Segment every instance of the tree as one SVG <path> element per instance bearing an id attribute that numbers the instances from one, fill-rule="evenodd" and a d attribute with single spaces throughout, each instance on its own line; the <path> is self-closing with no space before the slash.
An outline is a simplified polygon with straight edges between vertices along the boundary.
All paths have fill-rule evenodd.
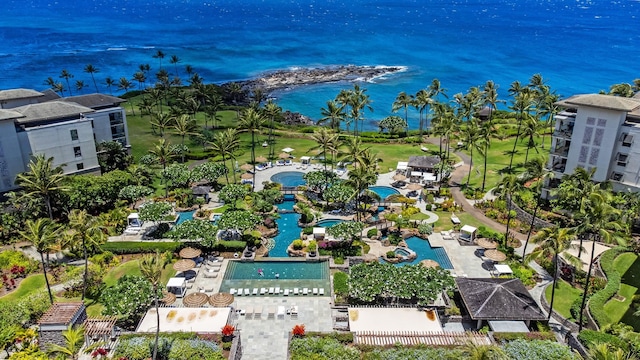
<path id="1" fill-rule="evenodd" d="M 160 320 L 158 300 L 159 287 L 161 279 L 162 271 L 165 264 L 162 255 L 158 251 L 153 255 L 145 255 L 139 264 L 141 274 L 151 285 L 154 305 L 156 313 L 156 328 L 152 359 L 156 360 L 157 355 L 160 327 Z"/>
<path id="2" fill-rule="evenodd" d="M 314 151 L 321 150 L 316 154 L 324 157 L 324 167 L 325 173 L 327 170 L 327 153 L 334 150 L 332 146 L 337 140 L 338 136 L 325 128 L 321 128 L 317 129 L 314 133 L 310 135 L 311 140 L 315 141 L 317 145 L 316 145 L 309 149 L 309 151 Z"/>
<path id="3" fill-rule="evenodd" d="M 265 114 L 269 117 L 270 121 L 268 138 L 267 142 L 269 146 L 269 153 L 268 157 L 272 160 L 275 156 L 275 147 L 274 126 L 275 118 L 279 116 L 282 112 L 282 108 L 277 105 L 276 103 L 269 99 L 265 106 L 264 110 Z"/>
<path id="4" fill-rule="evenodd" d="M 99 92 L 96 81 L 95 80 L 94 74 L 99 73 L 99 69 L 95 67 L 91 64 L 87 64 L 84 68 L 84 72 L 90 74 L 95 87 L 96 93 L 100 93 Z"/>
<path id="5" fill-rule="evenodd" d="M 580 259 L 573 256 L 565 251 L 574 248 L 578 245 L 572 245 L 572 241 L 577 238 L 574 229 L 555 227 L 551 228 L 545 228 L 538 232 L 532 240 L 533 244 L 538 244 L 538 246 L 532 253 L 527 256 L 527 261 L 542 259 L 547 259 L 551 257 L 554 265 L 553 281 L 550 308 L 548 315 L 548 320 L 550 320 L 552 314 L 557 280 L 559 271 L 559 256 L 562 254 L 575 265 L 579 267 L 581 263 Z"/>
<path id="6" fill-rule="evenodd" d="M 357 136 L 358 134 L 358 121 L 362 120 L 363 112 L 365 109 L 369 109 L 369 111 L 374 111 L 370 104 L 372 103 L 370 97 L 366 93 L 367 89 L 363 89 L 357 84 L 355 84 L 353 90 L 351 90 L 348 102 L 351 108 L 351 116 L 354 121 L 354 135 Z"/>
<path id="7" fill-rule="evenodd" d="M 68 70 L 64 69 L 61 71 L 61 75 L 60 73 L 59 78 L 65 79 L 67 85 L 67 89 L 69 93 L 70 97 L 72 95 L 69 80 L 70 79 L 74 77 Z"/>
<path id="8" fill-rule="evenodd" d="M 60 234 L 60 229 L 52 220 L 40 218 L 35 221 L 28 219 L 24 225 L 25 231 L 19 231 L 20 236 L 26 241 L 31 242 L 35 249 L 40 255 L 46 286 L 51 304 L 53 304 L 53 298 L 46 270 L 47 266 L 44 255 L 49 253 L 55 246 L 57 239 Z"/>
<path id="9" fill-rule="evenodd" d="M 178 69 L 177 64 L 181 62 L 181 59 L 176 55 L 171 55 L 169 62 L 174 65 L 175 71 L 175 76 L 178 77 L 179 77 Z"/>
<path id="10" fill-rule="evenodd" d="M 240 200 L 245 198 L 249 193 L 245 185 L 233 184 L 227 184 L 220 190 L 219 195 L 219 199 L 230 206 L 231 209 L 237 209 L 237 202 Z"/>
<path id="11" fill-rule="evenodd" d="M 587 360 L 637 360 L 637 357 L 632 353 L 623 349 L 616 347 L 610 344 L 604 342 L 600 342 L 590 347 L 589 350 Z"/>
<path id="12" fill-rule="evenodd" d="M 175 119 L 173 126 L 174 128 L 174 134 L 175 134 L 181 137 L 181 145 L 184 146 L 184 140 L 187 135 L 197 135 L 196 128 L 197 128 L 196 123 L 189 115 L 183 115 Z M 180 161 L 184 163 L 184 152 Z"/>
<path id="13" fill-rule="evenodd" d="M 346 182 L 346 184 L 354 189 L 353 198 L 355 198 L 356 212 L 356 219 L 360 221 L 360 209 L 359 205 L 361 193 L 365 191 L 368 187 L 373 185 L 377 182 L 377 177 L 374 172 L 367 168 L 362 166 L 348 172 L 348 179 Z"/>
<path id="14" fill-rule="evenodd" d="M 135 209 L 135 204 L 138 200 L 142 199 L 147 196 L 153 194 L 154 190 L 150 187 L 138 185 L 129 185 L 122 188 L 119 193 L 118 198 L 125 200 Z"/>
<path id="15" fill-rule="evenodd" d="M 496 345 L 479 345 L 471 341 L 470 341 L 464 346 L 463 351 L 467 360 L 507 360 L 508 358 L 504 353 L 500 347 Z"/>
<path id="16" fill-rule="evenodd" d="M 414 95 L 409 95 L 403 91 L 398 94 L 392 105 L 392 112 L 396 112 L 401 109 L 404 109 L 405 114 L 404 119 L 405 124 L 408 123 L 408 107 L 414 104 Z"/>
<path id="17" fill-rule="evenodd" d="M 329 127 L 338 133 L 340 130 L 340 123 L 345 120 L 346 115 L 344 111 L 344 107 L 339 104 L 336 100 L 328 100 L 325 108 L 321 108 L 321 114 L 323 117 L 318 121 L 318 125 L 322 125 L 328 123 Z"/>
<path id="18" fill-rule="evenodd" d="M 525 165 L 527 169 L 527 177 L 530 179 L 537 179 L 536 184 L 530 188 L 537 190 L 536 204 L 525 243 L 523 249 L 523 256 L 526 255 L 526 250 L 532 233 L 534 229 L 538 211 L 543 203 L 542 195 L 542 189 L 545 181 L 550 178 L 554 178 L 554 173 L 546 169 L 546 159 L 542 157 L 538 157 L 526 163 Z"/>
<path id="19" fill-rule="evenodd" d="M 79 93 L 81 93 L 82 89 L 85 89 L 83 88 L 87 87 L 83 80 L 76 80 L 75 85 L 75 86 Z"/>
<path id="20" fill-rule="evenodd" d="M 149 150 L 150 155 L 154 157 L 155 161 L 161 165 L 164 171 L 166 168 L 168 163 L 174 159 L 176 155 L 174 150 L 173 150 L 168 142 L 164 138 L 159 140 L 158 144 L 156 144 L 153 148 Z M 168 188 L 166 183 L 166 179 L 162 178 L 165 186 L 165 197 L 168 197 Z"/>
<path id="21" fill-rule="evenodd" d="M 66 359 L 70 358 L 74 360 L 78 359 L 78 354 L 84 343 L 84 325 L 76 326 L 69 325 L 67 329 L 62 332 L 63 337 L 65 340 L 65 347 L 57 344 L 50 344 L 47 352 L 54 355 L 58 354 L 63 355 Z"/>
<path id="22" fill-rule="evenodd" d="M 388 116 L 381 120 L 378 125 L 381 131 L 388 130 L 390 134 L 393 134 L 405 131 L 408 127 L 406 120 L 401 118 L 397 116 Z"/>
<path id="23" fill-rule="evenodd" d="M 159 61 L 159 69 L 162 69 L 162 61 L 166 55 L 165 54 L 163 51 L 159 50 L 157 50 L 157 52 L 151 57 L 158 59 Z"/>
<path id="24" fill-rule="evenodd" d="M 194 181 L 206 180 L 210 184 L 217 183 L 218 178 L 223 175 L 227 173 L 227 168 L 222 164 L 215 162 L 210 161 L 197 165 L 192 171 L 192 177 Z"/>
<path id="25" fill-rule="evenodd" d="M 238 149 L 239 145 L 239 139 L 238 134 L 236 129 L 230 128 L 220 132 L 216 133 L 214 137 L 214 141 L 210 143 L 214 151 L 218 153 L 222 156 L 223 163 L 226 168 L 226 159 L 234 159 L 234 152 Z M 226 182 L 229 183 L 228 172 L 226 170 L 225 175 Z M 236 181 L 236 174 L 233 170 L 234 182 Z"/>
<path id="26" fill-rule="evenodd" d="M 342 161 L 350 161 L 355 163 L 354 165 L 357 169 L 358 161 L 362 154 L 367 148 L 363 148 L 362 142 L 360 138 L 354 136 L 350 136 L 345 138 L 343 144 L 347 149 L 338 155 L 342 157 Z"/>
<path id="27" fill-rule="evenodd" d="M 533 105 L 533 96 L 529 88 L 523 88 L 519 82 L 515 80 L 508 92 L 514 96 L 513 103 L 511 109 L 516 111 L 518 124 L 516 136 L 510 157 L 509 170 L 511 173 L 512 169 L 513 158 L 517 151 L 516 150 L 517 143 L 520 136 L 521 127 L 524 116 L 530 109 Z"/>
<path id="28" fill-rule="evenodd" d="M 98 144 L 98 158 L 100 165 L 102 174 L 115 170 L 126 170 L 131 165 L 133 158 L 128 152 L 128 151 L 119 141 L 104 141 Z"/>
<path id="29" fill-rule="evenodd" d="M 69 189 L 63 185 L 64 174 L 61 166 L 53 167 L 53 157 L 45 158 L 44 154 L 35 154 L 28 164 L 28 171 L 17 175 L 16 179 L 17 185 L 21 187 L 24 191 L 23 197 L 32 198 L 40 198 L 44 200 L 49 217 L 53 221 L 53 215 L 51 201 L 52 196 L 58 193 L 67 191 Z"/>
<path id="30" fill-rule="evenodd" d="M 139 218 L 143 221 L 152 221 L 155 225 L 166 217 L 172 209 L 172 205 L 167 202 L 150 202 L 152 203 L 147 203 L 140 207 L 139 212 Z"/>
<path id="31" fill-rule="evenodd" d="M 120 326 L 129 329 L 135 329 L 135 327 L 152 302 L 154 297 L 152 285 L 146 278 L 139 276 L 125 275 L 118 280 L 116 284 L 103 290 L 100 296 L 100 303 L 104 304 L 103 315 L 118 316 L 119 320 Z"/>
<path id="32" fill-rule="evenodd" d="M 146 81 L 146 77 L 144 72 L 140 71 L 134 73 L 132 79 L 138 82 L 138 88 L 139 90 L 143 90 L 144 88 L 144 84 Z"/>
<path id="33" fill-rule="evenodd" d="M 83 252 L 84 265 L 83 284 L 83 288 L 81 300 L 84 300 L 86 293 L 88 273 L 88 243 L 99 246 L 106 240 L 104 230 L 98 218 L 90 215 L 84 210 L 73 209 L 69 215 L 69 226 L 75 233 L 77 237 L 81 240 Z"/>
<path id="34" fill-rule="evenodd" d="M 218 227 L 214 225 L 209 221 L 192 219 L 188 219 L 173 227 L 170 231 L 165 234 L 168 238 L 174 239 L 176 241 L 182 241 L 187 240 L 201 243 L 201 245 L 214 247 L 213 246 L 216 240 L 217 231 Z"/>
<path id="35" fill-rule="evenodd" d="M 121 77 L 118 84 L 118 89 L 123 91 L 126 93 L 133 87 L 132 83 L 126 78 L 125 77 Z M 135 117 L 135 110 L 132 102 L 129 101 L 129 102 L 131 106 L 132 113 Z"/>
<path id="36" fill-rule="evenodd" d="M 509 231 L 511 219 L 512 200 L 512 196 L 514 192 L 516 192 L 520 185 L 519 181 L 516 175 L 510 174 L 506 174 L 498 185 L 501 197 L 506 201 L 507 205 L 507 219 L 505 235 L 504 240 L 504 245 L 507 246 L 509 238 Z"/>
<path id="37" fill-rule="evenodd" d="M 231 211 L 227 211 L 223 213 L 218 221 L 218 228 L 222 230 L 228 230 L 232 229 L 240 232 L 244 232 L 246 230 L 254 228 L 263 221 L 262 217 L 250 211 L 244 210 L 235 210 Z"/>
<path id="38" fill-rule="evenodd" d="M 482 183 L 481 192 L 484 193 L 486 181 L 487 168 L 488 152 L 491 145 L 491 140 L 496 134 L 496 130 L 491 121 L 490 120 L 481 123 L 479 131 L 481 131 L 479 135 L 484 146 L 483 157 L 484 162 L 483 171 L 483 178 Z"/>
<path id="39" fill-rule="evenodd" d="M 159 135 L 164 138 L 165 131 L 167 127 L 169 127 L 173 120 L 173 118 L 170 114 L 166 113 L 158 113 L 154 112 L 152 114 L 150 123 L 155 134 L 156 128 L 159 132 Z"/>
<path id="40" fill-rule="evenodd" d="M 466 130 L 463 134 L 462 140 L 464 145 L 464 148 L 470 151 L 470 161 L 466 187 L 469 186 L 472 167 L 473 165 L 473 153 L 475 149 L 481 156 L 486 157 L 486 155 L 484 152 L 485 147 L 484 143 L 484 139 L 482 135 L 481 129 L 474 118 L 466 123 Z"/>
<path id="41" fill-rule="evenodd" d="M 113 95 L 112 91 L 112 87 L 117 84 L 116 83 L 114 79 L 110 77 L 106 77 L 105 80 L 105 84 L 107 87 L 110 93 L 110 95 Z"/>
<path id="42" fill-rule="evenodd" d="M 539 137 L 539 123 L 537 119 L 531 116 L 527 115 L 526 118 L 522 132 L 522 137 L 523 141 L 527 138 L 527 148 L 525 156 L 525 165 L 528 160 L 529 151 L 532 147 L 537 153 L 539 153 L 537 147 L 534 137 Z"/>
<path id="43" fill-rule="evenodd" d="M 251 163 L 255 165 L 255 149 L 256 143 L 255 138 L 255 134 L 261 130 L 264 125 L 265 120 L 260 113 L 253 108 L 249 108 L 245 110 L 240 118 L 238 125 L 241 128 L 251 133 Z M 252 189 L 255 189 L 255 171 L 252 184 Z"/>

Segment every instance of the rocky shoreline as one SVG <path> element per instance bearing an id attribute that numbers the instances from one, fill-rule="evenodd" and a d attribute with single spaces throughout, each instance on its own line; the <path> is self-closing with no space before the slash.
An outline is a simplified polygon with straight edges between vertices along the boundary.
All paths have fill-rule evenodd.
<path id="1" fill-rule="evenodd" d="M 286 89 L 292 87 L 342 81 L 370 81 L 376 78 L 386 75 L 404 71 L 406 68 L 399 66 L 366 66 L 345 65 L 341 66 L 332 66 L 316 68 L 299 68 L 283 70 L 279 70 L 263 74 L 262 76 L 255 79 L 242 82 L 242 86 L 252 89 L 259 88 L 267 92 Z"/>

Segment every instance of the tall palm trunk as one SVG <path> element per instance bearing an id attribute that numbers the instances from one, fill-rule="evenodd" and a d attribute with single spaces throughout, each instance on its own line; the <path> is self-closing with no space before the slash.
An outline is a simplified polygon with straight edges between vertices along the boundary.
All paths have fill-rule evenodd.
<path id="1" fill-rule="evenodd" d="M 51 202 L 49 195 L 46 195 L 45 198 L 45 200 L 49 217 L 50 220 L 53 220 L 53 218 Z"/>
<path id="2" fill-rule="evenodd" d="M 256 172 L 255 167 L 255 134 L 253 130 L 251 133 L 251 161 L 254 166 L 253 176 L 252 187 L 252 191 L 255 191 L 255 176 Z"/>
<path id="3" fill-rule="evenodd" d="M 41 259 L 43 271 L 44 276 L 47 289 L 51 305 L 52 303 L 53 305 L 53 298 L 50 286 L 48 279 L 46 268 L 46 264 L 43 252 L 40 252 Z"/>
<path id="4" fill-rule="evenodd" d="M 557 251 L 554 255 L 554 269 L 552 289 L 551 297 L 550 308 L 548 315 L 548 319 L 547 320 L 549 321 L 552 315 L 553 309 L 553 305 L 554 303 L 556 286 L 558 273 L 558 256 Z"/>
<path id="5" fill-rule="evenodd" d="M 534 211 L 532 220 L 530 224 L 530 228 L 524 245 L 522 256 L 522 263 L 524 263 L 525 255 L 526 255 L 526 251 L 534 226 L 534 221 L 535 223 L 537 213 L 541 205 L 540 199 L 538 198 Z"/>
<path id="6" fill-rule="evenodd" d="M 222 155 L 223 164 L 227 170 L 226 172 L 225 170 L 225 175 L 226 183 L 229 184 L 228 171 L 228 169 L 226 165 L 226 159 L 224 153 Z"/>
<path id="7" fill-rule="evenodd" d="M 481 192 L 484 193 L 486 181 L 487 167 L 487 163 L 489 143 L 488 141 L 485 142 L 484 157 L 483 177 L 482 183 Z"/>
<path id="8" fill-rule="evenodd" d="M 509 168 L 509 172 L 511 173 L 513 160 L 516 150 L 517 142 L 518 142 L 521 129 L 522 117 L 522 113 L 520 113 L 518 119 L 518 123 L 517 132 L 513 147 L 510 158 Z"/>
<path id="9" fill-rule="evenodd" d="M 585 281 L 584 290 L 580 309 L 579 324 L 579 333 L 582 329 L 583 323 L 583 315 L 585 308 L 586 302 L 586 298 L 588 293 L 590 280 L 593 266 L 596 240 L 594 236 L 592 239 L 592 243 L 591 256 L 588 270 L 587 275 Z"/>
<path id="10" fill-rule="evenodd" d="M 86 241 L 83 233 L 82 236 L 82 243 L 83 251 L 84 265 L 83 284 L 83 288 L 81 300 L 84 301 L 86 294 L 87 285 L 88 273 L 88 257 L 87 252 Z"/>
<path id="11" fill-rule="evenodd" d="M 472 169 L 473 161 L 473 149 L 471 146 L 470 151 L 470 161 L 468 175 L 466 186 L 468 187 L 470 182 L 470 177 Z"/>
<path id="12" fill-rule="evenodd" d="M 157 291 L 157 285 L 153 285 L 154 297 L 154 302 L 156 314 L 156 328 L 154 344 L 152 359 L 155 360 L 157 359 L 157 352 L 159 340 L 160 324 L 160 320 L 159 309 Z"/>
<path id="13" fill-rule="evenodd" d="M 509 237 L 509 232 L 511 216 L 510 210 L 511 212 L 511 207 L 512 202 L 511 198 L 511 194 L 509 194 L 507 198 L 508 203 L 507 206 L 507 219 L 505 237 L 505 241 L 504 246 L 507 246 Z"/>

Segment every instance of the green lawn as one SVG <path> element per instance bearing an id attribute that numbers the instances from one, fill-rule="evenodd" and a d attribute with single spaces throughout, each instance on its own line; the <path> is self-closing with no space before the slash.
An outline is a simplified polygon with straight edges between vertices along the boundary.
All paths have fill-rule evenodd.
<path id="1" fill-rule="evenodd" d="M 13 303 L 21 298 L 46 287 L 45 282 L 44 275 L 42 274 L 28 276 L 28 277 L 21 281 L 17 289 L 10 293 L 0 298 L 0 303 Z"/>
<path id="2" fill-rule="evenodd" d="M 570 308 L 572 304 L 576 299 L 580 297 L 582 293 L 580 290 L 573 287 L 568 283 L 564 281 L 559 279 L 557 283 L 557 287 L 555 292 L 554 301 L 554 310 L 563 316 L 564 318 L 572 320 L 572 317 L 570 312 Z M 550 304 L 551 300 L 552 286 L 548 286 L 546 289 L 545 296 L 548 303 Z"/>
<path id="3" fill-rule="evenodd" d="M 139 276 L 141 275 L 139 267 L 139 260 L 132 260 L 121 264 L 115 267 L 108 272 L 103 279 L 106 286 L 111 286 L 115 285 L 118 279 L 125 275 Z M 175 270 L 172 269 L 172 264 L 168 264 L 162 272 L 161 281 L 162 284 L 165 284 L 168 280 L 171 277 L 175 274 Z"/>
<path id="4" fill-rule="evenodd" d="M 621 275 L 621 285 L 619 290 L 615 297 L 609 300 L 605 305 L 604 309 L 610 320 L 614 323 L 622 322 L 634 327 L 635 331 L 640 331 L 640 318 L 632 314 L 637 310 L 631 304 L 634 296 L 637 294 L 640 287 L 640 260 L 636 254 L 632 253 L 623 253 L 614 260 L 614 267 Z"/>

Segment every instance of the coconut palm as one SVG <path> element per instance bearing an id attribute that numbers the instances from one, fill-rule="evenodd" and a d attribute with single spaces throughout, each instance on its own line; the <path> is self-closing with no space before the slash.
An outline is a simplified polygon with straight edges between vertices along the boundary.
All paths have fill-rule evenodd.
<path id="1" fill-rule="evenodd" d="M 326 128 L 322 127 L 317 129 L 314 133 L 310 135 L 310 139 L 316 142 L 316 146 L 309 149 L 309 151 L 316 151 L 321 150 L 317 154 L 324 157 L 324 167 L 325 173 L 327 170 L 327 155 L 330 150 L 331 152 L 331 145 L 335 143 L 335 140 L 338 136 Z"/>
<path id="2" fill-rule="evenodd" d="M 527 146 L 524 163 L 527 164 L 529 152 L 532 147 L 538 154 L 539 152 L 534 138 L 539 137 L 539 123 L 537 119 L 529 114 L 525 114 L 524 124 L 521 135 L 522 137 L 522 141 L 526 141 L 524 140 L 527 139 Z"/>
<path id="3" fill-rule="evenodd" d="M 352 115 L 351 111 L 349 110 L 351 94 L 352 94 L 352 90 L 342 89 L 338 94 L 335 99 L 336 103 L 340 104 L 341 111 L 343 111 L 345 115 L 343 119 L 345 123 L 346 132 L 349 132 L 350 125 L 352 121 L 351 115 Z"/>
<path id="4" fill-rule="evenodd" d="M 524 255 L 526 255 L 527 246 L 535 226 L 535 222 L 537 218 L 537 214 L 543 202 L 542 195 L 542 189 L 546 180 L 555 177 L 554 172 L 550 171 L 546 169 L 546 159 L 542 157 L 538 157 L 531 160 L 525 164 L 527 171 L 526 179 L 536 179 L 535 185 L 531 187 L 537 191 L 536 203 L 526 240 L 523 249 L 523 263 L 524 261 Z"/>
<path id="5" fill-rule="evenodd" d="M 153 297 L 157 323 L 154 343 L 152 357 L 153 360 L 157 359 L 158 346 L 160 327 L 160 321 L 158 299 L 158 291 L 161 279 L 162 271 L 165 264 L 162 256 L 159 251 L 152 255 L 147 255 L 143 257 L 139 264 L 141 275 L 151 283 L 153 292 Z"/>
<path id="6" fill-rule="evenodd" d="M 509 169 L 510 173 L 512 170 L 513 158 L 516 152 L 517 143 L 520 137 L 521 133 L 520 134 L 523 119 L 525 115 L 530 110 L 533 105 L 533 96 L 530 89 L 521 87 L 520 83 L 518 81 L 514 82 L 509 90 L 510 94 L 514 94 L 514 98 L 511 109 L 517 112 L 517 121 L 518 123 L 516 136 L 510 158 Z"/>
<path id="7" fill-rule="evenodd" d="M 165 133 L 167 126 L 168 128 L 173 121 L 173 117 L 167 113 L 157 113 L 155 112 L 151 114 L 151 119 L 150 123 L 155 133 L 156 129 L 161 137 L 164 138 Z"/>
<path id="8" fill-rule="evenodd" d="M 600 342 L 596 344 L 589 348 L 587 360 L 638 360 L 637 356 L 632 353 L 620 348 L 615 348 L 609 343 Z"/>
<path id="9" fill-rule="evenodd" d="M 490 121 L 485 121 L 480 124 L 480 136 L 482 140 L 484 147 L 484 153 L 483 158 L 484 162 L 483 171 L 483 178 L 482 183 L 481 192 L 484 193 L 486 181 L 487 169 L 488 151 L 491 145 L 491 139 L 495 136 L 497 131 L 493 125 L 494 124 Z"/>
<path id="10" fill-rule="evenodd" d="M 520 183 L 516 175 L 512 174 L 508 174 L 503 177 L 498 185 L 498 189 L 500 192 L 500 196 L 506 201 L 507 205 L 507 219 L 505 235 L 504 240 L 505 241 L 504 245 L 508 244 L 510 224 L 511 220 L 512 200 L 512 194 L 516 192 L 520 188 Z"/>
<path id="11" fill-rule="evenodd" d="M 485 146 L 480 126 L 474 119 L 467 122 L 466 125 L 466 131 L 462 135 L 461 139 L 464 145 L 464 148 L 470 152 L 470 161 L 467 182 L 466 186 L 468 187 L 470 182 L 470 177 L 473 164 L 473 153 L 475 149 L 481 156 L 486 157 L 484 152 Z"/>
<path id="12" fill-rule="evenodd" d="M 159 69 L 162 69 L 162 59 L 166 56 L 165 53 L 160 50 L 157 50 L 156 54 L 151 57 L 158 59 L 159 59 Z"/>
<path id="13" fill-rule="evenodd" d="M 84 210 L 73 209 L 69 214 L 69 226 L 80 240 L 82 245 L 83 252 L 84 266 L 83 282 L 82 301 L 85 298 L 88 278 L 88 244 L 99 246 L 106 239 L 103 226 L 102 225 L 98 218 L 90 215 Z"/>
<path id="14" fill-rule="evenodd" d="M 355 200 L 356 212 L 356 217 L 357 221 L 360 221 L 360 208 L 359 203 L 361 194 L 370 186 L 374 185 L 377 181 L 377 177 L 374 172 L 367 168 L 362 166 L 357 168 L 348 172 L 348 180 L 344 183 L 348 186 L 352 187 L 354 191 L 352 198 L 356 199 Z"/>
<path id="15" fill-rule="evenodd" d="M 219 153 L 222 157 L 223 163 L 226 168 L 226 159 L 233 159 L 234 153 L 239 147 L 239 139 L 238 134 L 236 129 L 230 128 L 224 131 L 216 133 L 213 140 L 210 144 L 215 152 Z M 226 183 L 229 183 L 228 170 L 225 174 Z M 233 171 L 234 178 L 234 182 L 236 182 L 236 178 L 235 171 Z"/>
<path id="16" fill-rule="evenodd" d="M 404 117 L 405 122 L 408 123 L 408 107 L 414 104 L 414 96 L 410 95 L 403 91 L 398 94 L 392 105 L 392 112 L 396 112 L 401 109 L 404 109 L 405 116 Z"/>
<path id="17" fill-rule="evenodd" d="M 112 91 L 112 87 L 116 85 L 116 83 L 114 79 L 108 76 L 108 77 L 105 78 L 105 82 L 104 83 L 107 87 L 110 93 L 110 95 L 113 95 Z"/>
<path id="18" fill-rule="evenodd" d="M 49 348 L 47 349 L 47 353 L 51 355 L 61 355 L 68 359 L 77 360 L 81 349 L 84 343 L 84 325 L 77 326 L 69 325 L 67 329 L 62 332 L 63 337 L 65 340 L 65 347 L 57 344 L 49 344 Z"/>
<path id="19" fill-rule="evenodd" d="M 262 127 L 264 126 L 265 120 L 261 114 L 253 108 L 247 108 L 243 113 L 238 124 L 239 127 L 251 133 L 251 163 L 255 165 L 255 149 L 256 143 L 255 138 L 255 134 L 261 131 Z M 253 175 L 252 189 L 255 189 L 255 171 Z"/>
<path id="20" fill-rule="evenodd" d="M 99 92 L 96 81 L 95 80 L 94 74 L 99 73 L 99 69 L 94 66 L 91 64 L 87 64 L 84 68 L 84 72 L 90 74 L 96 90 L 96 93 L 100 93 Z"/>
<path id="21" fill-rule="evenodd" d="M 550 308 L 548 315 L 548 321 L 552 314 L 557 280 L 559 271 L 559 257 L 561 254 L 575 266 L 581 266 L 581 261 L 565 251 L 579 246 L 571 242 L 576 239 L 575 229 L 555 227 L 549 227 L 540 230 L 532 240 L 533 243 L 538 245 L 534 251 L 526 257 L 528 261 L 539 259 L 547 259 L 552 256 L 554 266 L 552 291 L 551 295 Z"/>
<path id="22" fill-rule="evenodd" d="M 366 93 L 367 90 L 362 88 L 357 84 L 355 84 L 353 89 L 349 100 L 349 104 L 351 108 L 351 116 L 354 121 L 354 135 L 358 135 L 358 121 L 363 120 L 363 112 L 366 108 L 373 113 L 373 109 L 370 104 L 372 103 L 370 97 Z"/>
<path id="23" fill-rule="evenodd" d="M 178 71 L 177 64 L 181 62 L 181 59 L 176 55 L 171 55 L 169 62 L 174 65 L 175 71 L 175 76 L 178 77 L 179 75 Z"/>
<path id="24" fill-rule="evenodd" d="M 51 304 L 53 304 L 53 298 L 47 274 L 47 261 L 45 261 L 44 253 L 49 254 L 49 252 L 55 248 L 57 238 L 60 234 L 60 229 L 51 219 L 41 218 L 34 221 L 30 219 L 24 223 L 24 230 L 19 232 L 20 236 L 26 241 L 31 243 L 40 255 L 45 281 Z"/>
<path id="25" fill-rule="evenodd" d="M 325 108 L 321 108 L 321 115 L 323 116 L 318 122 L 318 124 L 323 124 L 328 123 L 330 128 L 338 132 L 340 131 L 340 123 L 345 120 L 346 114 L 344 111 L 344 107 L 339 104 L 336 100 L 328 100 Z"/>
<path id="26" fill-rule="evenodd" d="M 546 122 L 546 126 L 551 134 L 553 132 L 554 124 L 554 119 L 555 115 L 559 112 L 559 106 L 555 104 L 559 99 L 558 95 L 554 93 L 550 93 L 547 88 L 547 93 L 543 94 L 543 98 L 539 104 L 539 116 L 547 118 Z M 542 143 L 541 145 L 543 149 L 545 145 L 545 136 L 546 132 L 543 130 L 542 137 Z"/>
<path id="27" fill-rule="evenodd" d="M 422 143 L 423 137 L 423 132 L 425 123 L 425 119 L 423 117 L 423 113 L 427 112 L 425 116 L 428 120 L 429 110 L 429 106 L 434 102 L 429 91 L 425 89 L 421 89 L 415 94 L 413 104 L 419 112 L 419 126 L 420 140 Z"/>
<path id="28" fill-rule="evenodd" d="M 68 71 L 69 70 L 64 69 L 61 71 L 61 75 L 60 73 L 59 78 L 65 79 L 67 85 L 67 89 L 69 93 L 70 97 L 72 95 L 69 80 L 70 79 L 74 77 L 75 76 Z"/>
<path id="29" fill-rule="evenodd" d="M 143 71 L 138 71 L 133 74 L 132 79 L 133 80 L 138 82 L 138 88 L 139 90 L 143 90 L 144 88 L 144 84 L 146 81 L 146 76 Z"/>
<path id="30" fill-rule="evenodd" d="M 188 115 L 183 115 L 177 118 L 176 118 L 173 124 L 173 133 L 181 137 L 181 144 L 184 148 L 184 140 L 187 135 L 198 135 L 196 122 Z M 183 151 L 182 154 L 181 162 L 185 162 L 185 155 Z"/>
<path id="31" fill-rule="evenodd" d="M 156 162 L 163 166 L 163 173 L 164 175 L 167 164 L 171 162 L 175 158 L 176 154 L 173 150 L 170 143 L 163 138 L 158 141 L 154 146 L 154 147 L 149 150 L 149 154 L 153 156 Z M 162 178 L 165 186 L 165 197 L 168 197 L 168 188 L 166 183 L 166 179 Z"/>
<path id="32" fill-rule="evenodd" d="M 134 86 L 132 84 L 126 77 L 121 77 L 118 84 L 118 89 L 124 91 L 125 93 Z M 132 113 L 135 117 L 135 110 L 132 102 L 129 101 L 132 111 Z"/>
<path id="33" fill-rule="evenodd" d="M 365 149 L 362 142 L 360 138 L 352 136 L 344 138 L 342 145 L 346 147 L 346 150 L 338 152 L 341 159 L 341 161 L 350 161 L 354 163 L 354 167 L 358 168 L 358 160 L 362 154 Z"/>
<path id="34" fill-rule="evenodd" d="M 76 80 L 75 84 L 75 88 L 77 89 L 80 94 L 82 90 L 83 89 L 87 87 L 83 80 Z"/>
<path id="35" fill-rule="evenodd" d="M 67 187 L 63 185 L 64 174 L 61 166 L 53 167 L 53 157 L 45 158 L 44 154 L 35 154 L 28 164 L 28 171 L 17 175 L 16 180 L 17 185 L 21 187 L 24 191 L 22 197 L 33 198 L 40 198 L 44 200 L 49 217 L 53 221 L 53 214 L 51 202 L 52 197 L 55 193 L 68 191 Z"/>
<path id="36" fill-rule="evenodd" d="M 269 153 L 268 157 L 271 159 L 275 158 L 275 142 L 274 131 L 275 121 L 276 117 L 280 116 L 283 109 L 270 99 L 269 99 L 264 107 L 264 111 L 266 115 L 270 120 L 269 130 L 268 137 Z"/>

